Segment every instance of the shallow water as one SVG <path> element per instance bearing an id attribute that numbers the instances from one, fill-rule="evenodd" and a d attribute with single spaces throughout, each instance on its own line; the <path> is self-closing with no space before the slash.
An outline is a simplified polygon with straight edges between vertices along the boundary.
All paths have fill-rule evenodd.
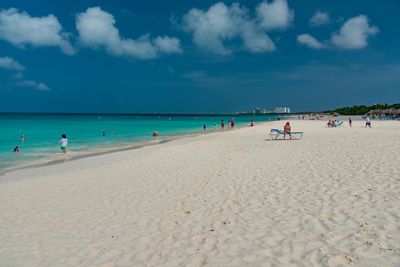
<path id="1" fill-rule="evenodd" d="M 58 142 L 64 132 L 69 140 L 68 151 L 83 151 L 95 148 L 112 147 L 136 141 L 145 141 L 153 139 L 152 134 L 154 130 L 159 131 L 159 138 L 168 137 L 173 135 L 203 131 L 203 124 L 207 126 L 207 131 L 219 131 L 221 119 L 225 121 L 225 125 L 233 116 L 208 116 L 166 115 L 160 116 L 138 115 L 71 115 L 49 114 L 0 114 L 0 169 L 13 167 L 57 154 L 61 152 Z M 234 116 L 235 124 L 239 126 L 247 124 L 252 120 L 258 122 L 277 119 L 276 115 L 264 115 L 262 116 Z M 14 146 L 20 146 L 21 153 L 13 153 Z M 25 138 L 24 142 L 20 141 L 22 134 Z M 214 129 L 215 123 L 218 129 Z"/>

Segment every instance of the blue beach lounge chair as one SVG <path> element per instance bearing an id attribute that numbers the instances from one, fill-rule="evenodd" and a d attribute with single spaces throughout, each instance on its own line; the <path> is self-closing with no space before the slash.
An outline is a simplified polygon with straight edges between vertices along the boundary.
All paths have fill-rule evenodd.
<path id="1" fill-rule="evenodd" d="M 336 125 L 334 126 L 337 127 L 338 127 L 342 126 L 343 122 L 344 121 L 337 121 Z"/>
<path id="2" fill-rule="evenodd" d="M 278 129 L 271 129 L 270 134 L 271 140 L 285 140 L 286 135 L 288 135 L 289 136 L 291 140 L 299 140 L 302 138 L 303 134 L 303 132 L 292 132 L 288 133 Z M 283 139 L 277 139 L 282 135 L 283 135 Z"/>

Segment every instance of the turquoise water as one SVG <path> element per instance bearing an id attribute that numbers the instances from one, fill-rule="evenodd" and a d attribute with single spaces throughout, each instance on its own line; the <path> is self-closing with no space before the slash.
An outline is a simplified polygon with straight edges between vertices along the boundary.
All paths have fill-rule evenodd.
<path id="1" fill-rule="evenodd" d="M 220 121 L 224 119 L 227 128 L 227 123 L 232 117 L 228 116 L 149 116 L 125 115 L 121 116 L 113 115 L 64 115 L 20 114 L 0 114 L 0 169 L 18 166 L 20 164 L 29 162 L 61 153 L 60 147 L 57 143 L 64 132 L 69 139 L 68 151 L 83 151 L 95 148 L 114 147 L 128 142 L 152 140 L 153 129 L 159 132 L 159 138 L 180 134 L 203 131 L 203 124 L 207 124 L 207 131 L 215 131 L 220 129 L 214 129 L 214 123 L 220 126 Z M 237 126 L 248 124 L 252 119 L 256 122 L 273 120 L 277 117 L 273 115 L 263 116 L 237 116 L 233 117 Z M 15 146 L 19 146 L 21 150 L 20 154 L 12 152 Z M 21 135 L 25 135 L 25 141 L 21 142 Z M 101 135 L 104 130 L 105 136 Z"/>

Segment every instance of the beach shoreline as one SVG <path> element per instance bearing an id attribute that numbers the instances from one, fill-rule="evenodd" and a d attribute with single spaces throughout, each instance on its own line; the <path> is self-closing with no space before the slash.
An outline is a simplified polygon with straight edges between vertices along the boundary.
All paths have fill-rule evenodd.
<path id="1" fill-rule="evenodd" d="M 42 158 L 19 162 L 14 166 L 9 166 L 0 168 L 0 177 L 5 175 L 6 173 L 15 171 L 21 169 L 37 168 L 38 167 L 56 164 L 64 162 L 71 161 L 87 157 L 91 157 L 104 154 L 133 149 L 136 149 L 144 146 L 153 145 L 160 143 L 168 142 L 172 140 L 203 134 L 214 133 L 219 131 L 236 130 L 250 125 L 245 124 L 237 124 L 234 129 L 227 129 L 222 130 L 218 125 L 218 129 L 209 128 L 205 131 L 200 130 L 181 133 L 170 134 L 164 137 L 157 137 L 157 139 L 147 140 L 143 140 L 123 141 L 101 145 L 97 145 L 96 147 L 92 148 L 87 147 L 82 149 L 78 149 L 70 150 L 66 155 L 59 153 L 42 157 Z M 357 121 L 362 120 L 361 116 L 354 115 L 348 116 L 331 116 L 324 113 L 324 117 L 319 120 L 321 121 L 333 119 L 343 120 L 346 124 L 348 118 L 352 118 L 352 120 Z M 298 115 L 294 114 L 288 114 L 288 117 L 282 116 L 274 120 L 257 122 L 257 124 L 288 119 L 289 120 L 303 120 L 298 118 Z M 305 120 L 311 120 L 308 116 Z"/>
<path id="2" fill-rule="evenodd" d="M 41 159 L 33 160 L 33 162 L 24 164 L 22 163 L 16 166 L 5 168 L 0 170 L 0 177 L 5 175 L 7 173 L 24 169 L 28 169 L 48 166 L 90 157 L 93 157 L 111 153 L 114 153 L 129 150 L 141 148 L 147 146 L 155 145 L 164 143 L 181 138 L 189 137 L 194 136 L 201 133 L 194 134 L 196 133 L 191 134 L 183 133 L 169 136 L 164 138 L 160 138 L 156 140 L 142 141 L 136 141 L 116 143 L 110 144 L 104 147 L 100 146 L 95 148 L 90 148 L 75 150 L 68 150 L 66 154 L 60 152 L 55 155 L 51 155 Z M 109 147 L 112 145 L 113 147 Z"/>
<path id="3" fill-rule="evenodd" d="M 232 128 L 220 129 L 222 128 L 213 128 L 205 131 L 201 130 L 181 133 L 176 133 L 165 136 L 159 136 L 150 140 L 137 140 L 121 142 L 117 142 L 93 148 L 88 148 L 69 151 L 65 154 L 60 152 L 54 155 L 50 155 L 39 159 L 33 160 L 30 162 L 20 163 L 15 166 L 0 168 L 0 179 L 7 173 L 17 171 L 23 169 L 28 169 L 42 167 L 77 160 L 89 157 L 95 157 L 100 155 L 142 148 L 143 147 L 161 144 L 173 141 L 178 139 L 192 137 L 205 134 L 209 134 L 227 131 L 237 130 L 250 125 L 239 124 Z M 266 121 L 264 122 L 258 122 L 258 124 L 264 124 L 273 121 Z"/>
<path id="4" fill-rule="evenodd" d="M 28 114 L 14 114 L 8 115 L 0 114 L 0 121 L 3 127 L 0 137 L 0 155 L 3 159 L 0 163 L 0 174 L 23 167 L 42 165 L 48 162 L 61 160 L 71 157 L 81 157 L 86 154 L 96 154 L 128 147 L 151 144 L 152 140 L 177 138 L 183 135 L 198 134 L 203 132 L 203 123 L 207 128 L 207 132 L 216 130 L 214 126 L 219 124 L 223 118 L 228 125 L 228 118 L 213 116 L 191 117 L 187 116 L 169 117 L 158 117 L 152 116 L 140 117 L 128 115 L 124 116 L 118 116 L 110 115 L 106 117 L 99 118 L 92 115 Z M 247 125 L 252 120 L 259 122 L 277 119 L 279 117 L 272 115 L 253 116 L 235 116 L 236 123 L 235 128 Z M 66 134 L 69 140 L 67 157 L 60 155 L 60 149 L 56 143 L 61 133 Z M 156 129 L 161 135 L 153 139 L 152 134 Z"/>

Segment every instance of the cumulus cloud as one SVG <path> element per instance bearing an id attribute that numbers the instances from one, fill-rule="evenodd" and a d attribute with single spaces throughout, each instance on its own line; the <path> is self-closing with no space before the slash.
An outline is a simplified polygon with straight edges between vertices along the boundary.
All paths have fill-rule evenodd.
<path id="1" fill-rule="evenodd" d="M 244 45 L 249 51 L 254 52 L 258 52 L 273 51 L 277 48 L 273 42 L 270 38 L 270 37 L 260 30 L 255 27 L 254 27 L 252 23 L 245 23 L 243 25 L 242 40 L 243 38 Z"/>
<path id="2" fill-rule="evenodd" d="M 165 37 L 156 37 L 154 40 L 154 44 L 158 49 L 159 50 L 165 53 L 181 53 L 183 52 L 180 45 L 180 41 L 178 39 L 169 37 L 167 36 L 163 36 Z"/>
<path id="3" fill-rule="evenodd" d="M 275 45 L 268 35 L 257 25 L 255 21 L 248 17 L 248 10 L 235 3 L 228 7 L 224 3 L 220 2 L 211 6 L 208 10 L 204 10 L 193 8 L 183 16 L 183 30 L 192 34 L 193 40 L 199 48 L 219 54 L 226 55 L 231 53 L 231 50 L 225 46 L 224 42 L 238 38 L 242 39 L 245 48 L 252 52 L 262 52 L 275 50 Z"/>
<path id="4" fill-rule="evenodd" d="M 368 37 L 375 35 L 380 31 L 376 26 L 370 26 L 369 24 L 368 17 L 364 15 L 359 15 L 359 16 L 351 18 L 344 23 L 339 32 L 331 34 L 331 42 L 336 46 L 343 49 L 360 49 L 366 47 L 368 44 Z"/>
<path id="5" fill-rule="evenodd" d="M 57 46 L 66 54 L 73 54 L 74 50 L 68 40 L 69 34 L 62 31 L 62 27 L 57 18 L 51 14 L 45 17 L 31 17 L 28 13 L 20 11 L 14 7 L 9 9 L 0 11 L 0 39 L 7 41 L 18 47 L 22 48 L 27 45 L 31 45 L 35 47 L 52 46 Z"/>
<path id="6" fill-rule="evenodd" d="M 294 16 L 294 11 L 290 9 L 286 0 L 274 0 L 273 2 L 269 3 L 265 1 L 259 4 L 256 9 L 257 14 L 260 24 L 263 28 L 268 30 L 270 29 L 274 29 L 287 28 L 293 20 Z"/>
<path id="7" fill-rule="evenodd" d="M 94 48 L 104 47 L 108 53 L 117 56 L 128 56 L 141 59 L 149 59 L 156 58 L 159 53 L 181 53 L 182 51 L 179 40 L 175 38 L 165 36 L 163 37 L 158 37 L 153 40 L 150 39 L 150 35 L 147 34 L 135 40 L 121 37 L 118 29 L 115 25 L 116 22 L 113 15 L 103 10 L 99 7 L 94 7 L 86 9 L 86 11 L 77 15 L 76 20 L 76 27 L 79 33 L 79 39 L 82 45 Z"/>
<path id="8" fill-rule="evenodd" d="M 14 71 L 21 71 L 25 69 L 26 68 L 17 61 L 10 57 L 0 57 L 0 68 L 2 68 Z"/>
<path id="9" fill-rule="evenodd" d="M 314 27 L 317 27 L 325 25 L 330 23 L 330 18 L 328 13 L 320 11 L 316 11 L 316 12 L 311 18 L 309 21 L 309 24 Z"/>
<path id="10" fill-rule="evenodd" d="M 324 44 L 319 41 L 315 38 L 309 34 L 300 34 L 302 35 L 298 35 L 297 38 L 298 43 L 299 43 L 313 49 L 321 49 L 325 47 Z"/>

